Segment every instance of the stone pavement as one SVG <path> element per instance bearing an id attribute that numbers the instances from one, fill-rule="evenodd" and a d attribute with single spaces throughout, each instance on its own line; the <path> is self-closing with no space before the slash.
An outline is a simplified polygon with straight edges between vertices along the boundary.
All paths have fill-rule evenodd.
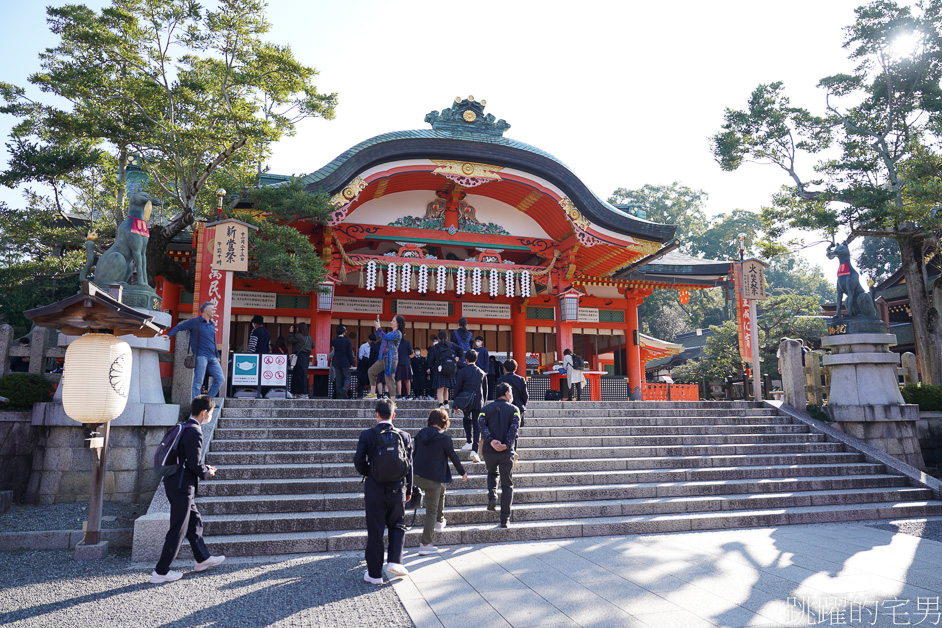
<path id="1" fill-rule="evenodd" d="M 897 529 L 922 530 L 926 527 L 915 521 L 896 526 L 883 522 L 806 525 L 700 532 L 447 547 L 439 556 L 422 557 L 412 554 L 404 561 L 411 571 L 410 577 L 393 582 L 395 589 L 417 627 L 505 626 L 522 627 L 604 626 L 609 627 L 649 626 L 655 628 L 714 626 L 940 626 L 942 542 L 905 534 Z"/>

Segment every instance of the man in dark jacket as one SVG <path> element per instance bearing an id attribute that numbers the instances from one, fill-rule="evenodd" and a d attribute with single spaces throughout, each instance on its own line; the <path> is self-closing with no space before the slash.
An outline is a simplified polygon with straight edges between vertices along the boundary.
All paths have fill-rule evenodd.
<path id="1" fill-rule="evenodd" d="M 524 427 L 524 422 L 526 407 L 528 400 L 528 391 L 526 379 L 516 373 L 518 366 L 517 362 L 513 359 L 509 359 L 503 363 L 504 374 L 497 379 L 498 383 L 505 382 L 510 385 L 512 394 L 512 403 L 518 409 L 520 416 L 520 427 Z"/>
<path id="2" fill-rule="evenodd" d="M 463 410 L 463 424 L 467 442 L 461 451 L 471 451 L 470 457 L 473 462 L 482 462 L 477 452 L 478 448 L 480 433 L 477 419 L 483 402 L 487 397 L 487 386 L 486 373 L 475 365 L 477 354 L 473 349 L 466 352 L 467 363 L 458 370 L 455 388 L 455 397 L 456 409 Z M 470 393 L 469 404 L 463 407 L 457 407 L 463 392 L 467 398 Z"/>
<path id="3" fill-rule="evenodd" d="M 496 510 L 497 501 L 496 492 L 498 473 L 500 478 L 501 498 L 500 527 L 504 528 L 508 527 L 513 497 L 513 480 L 512 475 L 514 450 L 519 423 L 519 412 L 512 402 L 512 392 L 508 383 L 503 382 L 497 385 L 496 393 L 497 399 L 484 407 L 480 422 L 483 444 L 483 453 L 487 471 L 488 510 Z"/>
<path id="4" fill-rule="evenodd" d="M 201 425 L 211 421 L 215 403 L 213 397 L 201 395 L 191 401 L 191 416 L 185 423 L 176 448 L 176 460 L 180 467 L 178 472 L 164 478 L 163 483 L 170 506 L 170 525 L 159 561 L 151 575 L 150 583 L 159 584 L 176 581 L 182 577 L 182 573 L 170 570 L 170 566 L 180 550 L 184 537 L 189 541 L 196 561 L 194 571 L 199 572 L 220 564 L 225 560 L 225 556 L 212 556 L 207 549 L 202 537 L 202 526 L 201 517 L 194 501 L 199 480 L 214 477 L 217 468 L 202 463 L 202 445 L 203 441 Z"/>
<path id="5" fill-rule="evenodd" d="M 331 346 L 334 352 L 334 356 L 331 365 L 335 378 L 334 399 L 347 399 L 349 396 L 350 370 L 353 365 L 354 358 L 352 344 L 346 336 L 346 327 L 340 324 L 337 329 L 337 335 L 331 342 Z"/>
<path id="6" fill-rule="evenodd" d="M 413 484 L 413 447 L 411 438 L 407 433 L 395 430 L 401 440 L 398 446 L 404 448 L 408 458 L 407 470 L 404 477 L 398 481 L 382 483 L 374 479 L 373 466 L 377 441 L 385 433 L 393 430 L 394 406 L 389 400 L 380 400 L 375 407 L 376 426 L 361 432 L 353 460 L 356 469 L 364 478 L 365 510 L 368 538 L 365 552 L 367 571 L 364 575 L 364 581 L 378 585 L 382 585 L 383 545 L 384 530 L 388 532 L 389 541 L 386 570 L 389 575 L 397 577 L 408 575 L 408 571 L 401 563 L 401 559 L 405 536 L 405 505 L 411 497 Z"/>

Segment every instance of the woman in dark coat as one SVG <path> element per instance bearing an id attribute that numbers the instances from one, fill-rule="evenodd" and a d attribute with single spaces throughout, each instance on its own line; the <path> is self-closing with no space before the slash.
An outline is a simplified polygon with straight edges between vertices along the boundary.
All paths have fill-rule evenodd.
<path id="1" fill-rule="evenodd" d="M 433 544 L 433 531 L 445 529 L 446 521 L 444 515 L 445 485 L 453 480 L 447 460 L 453 463 L 458 473 L 462 475 L 462 481 L 467 481 L 468 477 L 453 446 L 453 441 L 448 432 L 450 421 L 446 410 L 437 409 L 430 412 L 427 426 L 414 437 L 414 483 L 425 492 L 426 513 L 418 555 L 436 554 L 439 550 Z"/>
<path id="2" fill-rule="evenodd" d="M 453 343 L 447 341 L 447 333 L 443 330 L 438 332 L 439 342 L 430 349 L 427 361 L 429 370 L 431 371 L 431 386 L 436 392 L 439 408 L 445 408 L 448 402 L 449 390 L 455 387 L 457 370 L 449 375 L 443 375 L 440 368 L 442 365 L 442 352 L 446 346 L 451 348 L 456 358 L 461 355 L 461 349 Z"/>
<path id="3" fill-rule="evenodd" d="M 298 396 L 309 396 L 308 370 L 311 354 L 314 348 L 313 340 L 308 331 L 308 325 L 302 321 L 297 327 L 297 331 L 292 327 L 286 342 L 293 345 L 293 351 L 297 358 L 292 374 L 291 394 Z"/>

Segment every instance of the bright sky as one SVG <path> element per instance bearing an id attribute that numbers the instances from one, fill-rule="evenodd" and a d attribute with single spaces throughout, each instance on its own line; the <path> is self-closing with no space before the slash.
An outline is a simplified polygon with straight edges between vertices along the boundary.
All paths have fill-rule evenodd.
<path id="1" fill-rule="evenodd" d="M 340 104 L 335 121 L 303 121 L 296 136 L 283 141 L 275 148 L 270 170 L 283 174 L 311 173 L 357 142 L 388 131 L 426 127 L 424 114 L 448 107 L 458 95 L 487 100 L 487 111 L 513 125 L 506 135 L 546 150 L 564 162 L 603 199 L 617 188 L 677 182 L 709 192 L 708 212 L 715 214 L 739 208 L 757 211 L 787 179 L 773 166 L 748 165 L 733 173 L 722 172 L 712 159 L 708 138 L 720 128 L 724 107 L 743 107 L 752 89 L 761 82 L 784 81 L 794 104 L 822 112 L 825 94 L 815 86 L 819 78 L 850 69 L 842 46 L 842 28 L 853 22 L 853 9 L 864 0 L 796 0 L 775 4 L 728 0 L 657 2 L 569 2 L 517 0 L 499 3 L 355 0 L 304 3 L 293 0 L 269 0 L 270 40 L 290 44 L 298 58 L 320 70 L 319 89 L 338 92 Z M 20 2 L 4 7 L 4 36 L 0 41 L 0 80 L 26 86 L 28 74 L 38 68 L 37 52 L 56 43 L 45 23 L 44 2 Z M 805 253 L 831 276 L 837 263 L 825 259 L 822 245 Z M 19 203 L 19 193 L 0 187 L 0 201 Z M 0 132 L 5 138 L 13 121 L 0 116 Z M 96 9 L 105 4 L 103 0 L 85 2 Z"/>

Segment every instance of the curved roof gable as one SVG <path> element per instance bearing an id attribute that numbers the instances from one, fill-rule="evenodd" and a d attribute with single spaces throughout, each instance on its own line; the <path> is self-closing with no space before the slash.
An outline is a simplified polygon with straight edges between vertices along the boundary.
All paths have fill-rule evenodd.
<path id="1" fill-rule="evenodd" d="M 379 135 L 355 145 L 321 168 L 302 179 L 310 191 L 323 190 L 330 194 L 338 192 L 364 170 L 386 162 L 405 159 L 453 159 L 467 161 L 479 160 L 491 164 L 518 169 L 546 179 L 561 189 L 589 221 L 614 232 L 664 243 L 673 237 L 676 226 L 652 222 L 624 213 L 598 197 L 564 164 L 551 154 L 528 144 L 503 137 L 503 133 L 511 125 L 483 112 L 485 102 L 468 99 L 457 98 L 454 106 L 441 112 L 433 111 L 426 116 L 426 122 L 432 123 L 432 129 L 399 131 Z"/>

